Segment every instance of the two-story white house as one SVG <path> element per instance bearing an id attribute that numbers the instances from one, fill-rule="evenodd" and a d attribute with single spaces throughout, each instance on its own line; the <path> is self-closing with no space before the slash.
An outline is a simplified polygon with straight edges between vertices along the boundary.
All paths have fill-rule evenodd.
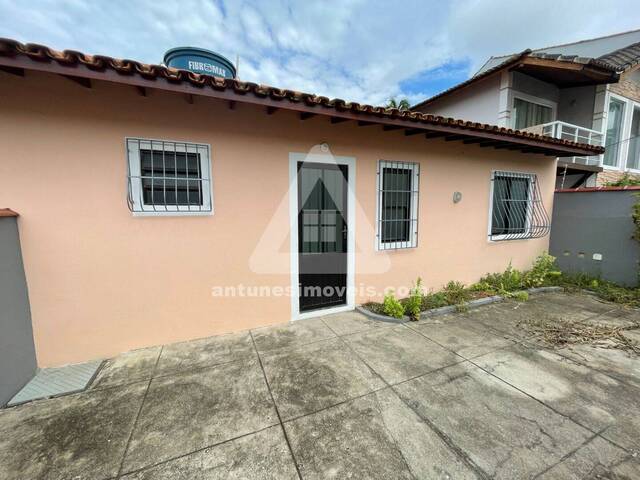
<path id="1" fill-rule="evenodd" d="M 600 185 L 619 179 L 624 175 L 640 178 L 640 46 L 640 29 L 599 38 L 490 58 L 471 78 L 412 107 L 413 110 L 439 115 L 459 118 L 545 134 L 555 137 L 606 146 L 606 154 L 594 157 L 571 157 L 558 160 L 557 188 Z"/>

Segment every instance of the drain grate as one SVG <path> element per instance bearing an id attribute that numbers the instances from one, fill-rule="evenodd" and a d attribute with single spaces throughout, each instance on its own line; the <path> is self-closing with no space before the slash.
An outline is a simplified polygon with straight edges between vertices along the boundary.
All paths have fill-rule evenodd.
<path id="1" fill-rule="evenodd" d="M 7 406 L 13 406 L 33 400 L 73 393 L 84 390 L 93 378 L 102 364 L 102 360 L 98 360 L 85 363 L 52 368 L 47 368 L 39 370 L 34 378 L 27 383 L 8 403 Z"/>

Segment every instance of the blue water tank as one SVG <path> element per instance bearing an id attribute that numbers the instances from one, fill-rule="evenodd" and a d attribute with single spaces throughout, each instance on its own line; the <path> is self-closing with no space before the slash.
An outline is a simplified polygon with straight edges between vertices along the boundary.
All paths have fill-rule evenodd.
<path id="1" fill-rule="evenodd" d="M 221 55 L 211 51 L 204 49 L 192 47 L 177 47 L 166 52 L 164 56 L 164 65 L 172 67 L 191 71 L 195 73 L 228 78 L 236 78 L 236 70 L 233 64 L 228 59 Z"/>

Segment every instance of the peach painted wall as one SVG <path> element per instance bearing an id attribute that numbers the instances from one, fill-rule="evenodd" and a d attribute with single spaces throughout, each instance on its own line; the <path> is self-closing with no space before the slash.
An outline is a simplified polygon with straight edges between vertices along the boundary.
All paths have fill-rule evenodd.
<path id="1" fill-rule="evenodd" d="M 361 128 L 350 122 L 333 125 L 320 116 L 301 122 L 294 113 L 282 111 L 268 117 L 261 108 L 238 104 L 232 112 L 224 102 L 197 97 L 192 105 L 182 96 L 153 91 L 145 99 L 135 89 L 97 81 L 89 90 L 61 77 L 30 72 L 23 78 L 1 75 L 0 102 L 0 205 L 17 210 L 31 305 L 39 366 L 52 366 L 111 356 L 126 350 L 284 322 L 290 320 L 290 298 L 214 298 L 211 287 L 238 284 L 290 287 L 289 266 L 286 254 L 278 273 L 255 274 L 248 263 L 268 225 L 283 233 L 281 242 L 272 246 L 275 253 L 288 253 L 289 214 L 287 204 L 289 152 L 307 152 L 318 143 L 327 142 L 334 155 L 356 157 L 356 196 L 361 207 L 356 216 L 356 248 L 360 259 L 388 257 L 391 266 L 385 274 L 360 273 L 365 265 L 356 265 L 356 283 L 379 288 L 408 285 L 420 275 L 428 288 L 437 288 L 451 279 L 471 283 L 487 272 L 504 269 L 510 260 L 518 268 L 526 268 L 537 254 L 548 248 L 548 238 L 494 243 L 487 242 L 490 177 L 493 168 L 538 173 L 548 213 L 552 210 L 555 162 L 549 157 L 508 152 L 385 131 L 373 126 Z M 126 136 L 210 143 L 212 152 L 215 215 L 201 217 L 133 217 L 126 206 L 126 162 L 124 140 Z M 380 159 L 421 163 L 419 248 L 388 253 L 375 252 L 372 227 L 375 223 L 376 163 Z M 452 203 L 453 191 L 463 192 L 462 203 Z M 357 303 L 368 300 L 359 295 Z"/>

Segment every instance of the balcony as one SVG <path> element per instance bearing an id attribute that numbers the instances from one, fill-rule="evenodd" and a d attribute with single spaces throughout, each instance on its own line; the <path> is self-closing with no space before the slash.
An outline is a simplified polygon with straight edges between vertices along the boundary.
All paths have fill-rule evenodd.
<path id="1" fill-rule="evenodd" d="M 584 143 L 591 145 L 602 146 L 604 141 L 604 136 L 601 132 L 560 121 L 556 121 L 538 125 L 522 129 L 531 133 L 544 135 L 573 142 Z M 595 156 L 576 156 L 562 159 L 566 163 L 576 163 L 586 165 L 601 166 L 601 156 L 597 155 Z"/>

